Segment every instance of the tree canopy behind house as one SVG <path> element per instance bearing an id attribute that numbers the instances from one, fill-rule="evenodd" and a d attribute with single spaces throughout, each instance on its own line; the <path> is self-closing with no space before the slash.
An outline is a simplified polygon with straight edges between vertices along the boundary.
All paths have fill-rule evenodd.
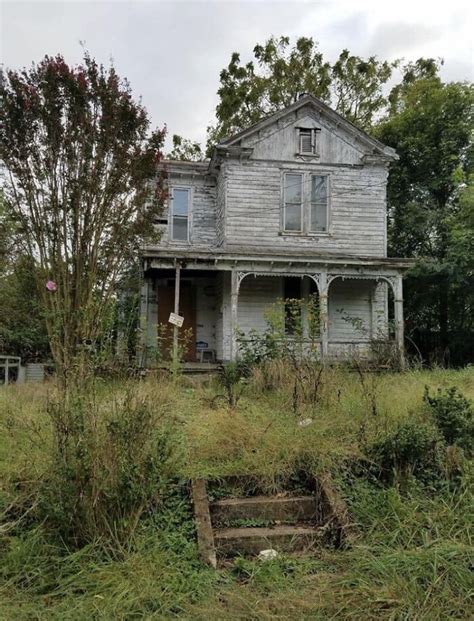
<path id="1" fill-rule="evenodd" d="M 374 56 L 363 58 L 353 55 L 346 49 L 342 50 L 336 62 L 332 64 L 325 59 L 314 39 L 305 37 L 298 38 L 292 47 L 289 37 L 269 38 L 264 44 L 258 44 L 253 48 L 254 59 L 244 64 L 241 63 L 240 53 L 234 52 L 227 67 L 223 68 L 220 74 L 220 84 L 217 92 L 219 99 L 216 109 L 216 122 L 208 128 L 208 151 L 216 142 L 257 122 L 266 116 L 294 103 L 302 93 L 310 93 L 329 104 L 346 118 L 363 129 L 369 129 L 377 116 L 388 103 L 383 90 L 398 62 L 380 61 Z"/>

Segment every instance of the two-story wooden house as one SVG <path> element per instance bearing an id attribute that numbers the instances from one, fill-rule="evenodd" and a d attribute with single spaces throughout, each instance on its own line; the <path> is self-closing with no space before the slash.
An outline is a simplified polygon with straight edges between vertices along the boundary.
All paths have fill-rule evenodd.
<path id="1" fill-rule="evenodd" d="M 403 358 L 403 313 L 402 274 L 410 261 L 387 257 L 386 187 L 389 164 L 398 158 L 395 152 L 355 127 L 315 97 L 305 94 L 296 103 L 216 145 L 211 161 L 199 162 L 166 161 L 170 199 L 160 224 L 162 235 L 159 245 L 144 247 L 142 255 L 144 280 L 141 295 L 142 364 L 149 365 L 156 359 L 154 352 L 167 341 L 157 336 L 167 330 L 170 311 L 184 316 L 183 328 L 190 336 L 185 358 L 191 362 L 204 358 L 225 361 L 239 357 L 239 335 L 266 329 L 265 310 L 279 299 L 304 298 L 315 293 L 319 296 L 320 328 L 319 349 L 322 358 L 331 359 L 368 351 L 371 340 L 389 336 L 389 290 L 394 304 L 395 342 Z"/>

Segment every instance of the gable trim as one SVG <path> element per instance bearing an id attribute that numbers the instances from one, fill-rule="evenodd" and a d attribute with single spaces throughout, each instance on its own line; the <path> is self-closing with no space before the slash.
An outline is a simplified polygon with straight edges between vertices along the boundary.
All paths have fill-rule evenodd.
<path id="1" fill-rule="evenodd" d="M 372 149 L 373 153 L 382 156 L 382 158 L 388 161 L 399 160 L 398 155 L 394 149 L 385 145 L 358 128 L 354 124 L 347 120 L 322 101 L 311 94 L 308 94 L 301 97 L 293 104 L 271 115 L 249 127 L 220 142 L 218 146 L 222 148 L 234 146 L 243 139 L 265 128 L 281 119 L 291 113 L 306 105 L 310 104 L 334 122 L 335 125 L 343 128 L 350 134 Z"/>

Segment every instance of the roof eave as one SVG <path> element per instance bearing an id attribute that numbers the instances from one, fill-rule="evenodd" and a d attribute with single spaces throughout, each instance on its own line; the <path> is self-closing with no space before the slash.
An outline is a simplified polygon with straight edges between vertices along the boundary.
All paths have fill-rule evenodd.
<path id="1" fill-rule="evenodd" d="M 216 147 L 222 149 L 226 147 L 230 147 L 244 138 L 264 128 L 268 125 L 273 123 L 284 116 L 310 103 L 324 111 L 329 117 L 333 117 L 338 124 L 346 128 L 349 132 L 358 136 L 364 141 L 372 146 L 377 152 L 386 157 L 391 161 L 399 159 L 395 150 L 382 143 L 365 132 L 346 119 L 321 100 L 310 94 L 303 96 L 291 105 L 263 119 L 249 127 L 233 135 L 226 139 L 220 141 Z"/>

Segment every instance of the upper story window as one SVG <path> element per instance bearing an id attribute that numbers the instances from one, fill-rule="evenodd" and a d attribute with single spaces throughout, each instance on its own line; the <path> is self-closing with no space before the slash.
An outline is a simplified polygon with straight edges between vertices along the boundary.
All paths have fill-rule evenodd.
<path id="1" fill-rule="evenodd" d="M 328 229 L 328 177 L 320 175 L 311 175 L 311 195 L 310 232 L 326 232 Z"/>
<path id="2" fill-rule="evenodd" d="M 288 231 L 302 231 L 303 215 L 303 174 L 285 174 L 285 179 L 284 194 L 285 198 L 284 213 L 284 229 Z"/>
<path id="3" fill-rule="evenodd" d="M 318 135 L 319 129 L 298 128 L 299 154 L 306 155 L 318 155 Z"/>
<path id="4" fill-rule="evenodd" d="M 190 200 L 191 192 L 189 188 L 173 188 L 171 196 L 170 207 L 171 239 L 175 241 L 189 241 L 189 222 Z"/>
<path id="5" fill-rule="evenodd" d="M 324 233 L 328 231 L 329 215 L 329 184 L 327 175 L 285 173 L 283 178 L 284 182 L 283 194 L 284 198 L 283 213 L 283 230 L 287 232 L 297 232 L 305 234 L 312 233 Z"/>

